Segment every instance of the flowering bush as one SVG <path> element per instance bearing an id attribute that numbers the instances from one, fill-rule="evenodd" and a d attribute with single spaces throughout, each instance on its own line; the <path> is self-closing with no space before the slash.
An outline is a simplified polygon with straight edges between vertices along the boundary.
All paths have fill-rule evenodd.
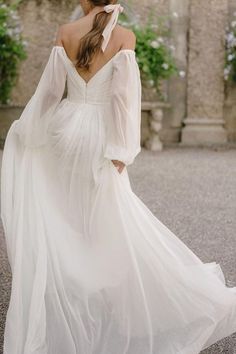
<path id="1" fill-rule="evenodd" d="M 229 28 L 227 28 L 226 39 L 226 62 L 224 72 L 224 76 L 225 80 L 230 80 L 236 82 L 236 11 L 234 14 L 234 19 L 231 23 Z"/>
<path id="2" fill-rule="evenodd" d="M 19 3 L 18 1 L 11 5 L 6 5 L 3 0 L 0 0 L 0 103 L 6 104 L 10 102 L 10 94 L 12 89 L 15 84 L 18 73 L 18 66 L 20 61 L 26 59 L 26 54 L 25 50 L 26 42 L 22 41 L 21 32 L 22 30 L 20 25 L 19 18 L 16 12 L 17 7 Z"/>
<path id="3" fill-rule="evenodd" d="M 169 32 L 167 27 L 164 23 L 164 19 L 159 17 L 156 24 L 148 19 L 147 23 L 143 26 L 137 24 L 129 24 L 129 22 L 122 22 L 122 24 L 131 28 L 134 32 L 136 36 L 136 55 L 142 78 L 151 86 L 155 87 L 160 94 L 160 84 L 161 80 L 166 79 L 178 72 L 173 55 L 173 51 L 175 50 L 174 46 L 169 44 Z M 183 76 L 183 72 L 181 72 L 179 76 Z"/>

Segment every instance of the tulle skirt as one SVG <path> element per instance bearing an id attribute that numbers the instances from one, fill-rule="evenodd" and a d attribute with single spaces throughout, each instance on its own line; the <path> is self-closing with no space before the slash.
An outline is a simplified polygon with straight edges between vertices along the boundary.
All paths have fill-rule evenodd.
<path id="1" fill-rule="evenodd" d="M 73 103 L 64 98 L 59 105 L 49 124 L 47 144 L 38 148 L 29 148 L 22 145 L 17 133 L 18 120 L 12 124 L 5 143 L 2 168 L 2 217 L 6 238 L 8 254 L 13 276 L 11 297 L 5 326 L 4 354 L 197 354 L 203 349 L 236 331 L 236 288 L 227 288 L 220 265 L 213 262 L 205 264 L 175 235 L 159 221 L 131 189 L 128 173 L 126 167 L 120 175 L 111 161 L 103 157 L 105 142 L 105 122 L 106 106 Z"/>

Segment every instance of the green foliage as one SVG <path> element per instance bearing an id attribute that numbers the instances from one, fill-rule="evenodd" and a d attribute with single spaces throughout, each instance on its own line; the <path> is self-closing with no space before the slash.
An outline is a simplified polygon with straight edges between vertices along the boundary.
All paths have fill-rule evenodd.
<path id="1" fill-rule="evenodd" d="M 174 46 L 169 45 L 169 38 L 170 34 L 169 32 L 166 18 L 162 17 L 157 18 L 155 23 L 152 16 L 149 16 L 147 23 L 142 26 L 135 24 L 129 25 L 129 20 L 122 23 L 132 29 L 136 36 L 136 56 L 143 80 L 148 81 L 150 85 L 155 87 L 160 92 L 160 83 L 163 79 L 167 79 L 178 72 L 173 55 Z"/>
<path id="2" fill-rule="evenodd" d="M 16 82 L 18 75 L 19 63 L 27 57 L 25 49 L 26 42 L 23 41 L 21 34 L 22 30 L 20 25 L 19 18 L 16 11 L 20 1 L 17 1 L 10 5 L 6 5 L 3 0 L 0 0 L 0 102 L 3 104 L 8 104 L 10 101 L 10 95 L 13 88 Z"/>
<path id="3" fill-rule="evenodd" d="M 144 75 L 147 80 L 153 80 L 158 87 L 160 80 L 168 78 L 177 72 L 173 57 L 172 56 L 162 37 L 157 37 L 156 34 L 150 26 L 143 28 L 134 28 L 137 40 L 136 50 L 137 56 L 137 60 L 140 68 Z"/>
<path id="4" fill-rule="evenodd" d="M 236 12 L 234 15 L 234 19 L 231 23 L 229 28 L 227 29 L 226 38 L 226 59 L 225 64 L 224 77 L 226 81 L 231 81 L 236 82 Z"/>

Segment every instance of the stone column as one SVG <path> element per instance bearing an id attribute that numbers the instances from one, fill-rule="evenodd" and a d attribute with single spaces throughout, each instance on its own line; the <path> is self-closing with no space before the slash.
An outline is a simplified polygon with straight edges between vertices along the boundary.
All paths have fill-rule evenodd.
<path id="1" fill-rule="evenodd" d="M 189 4 L 190 0 L 169 0 L 169 7 L 170 23 L 172 44 L 175 46 L 174 55 L 177 66 L 184 76 L 180 76 L 176 75 L 168 80 L 168 98 L 171 108 L 168 113 L 163 122 L 164 128 L 162 132 L 162 140 L 169 142 L 180 142 L 180 135 L 182 128 L 182 124 L 183 120 L 186 116 L 187 85 L 187 77 L 186 77 L 188 53 L 188 39 L 189 17 Z"/>
<path id="2" fill-rule="evenodd" d="M 228 135 L 228 141 L 231 142 L 236 142 L 236 84 L 228 81 L 226 85 L 225 96 L 224 116 L 226 123 L 226 128 Z M 235 16 L 234 15 L 236 12 L 236 1 L 234 0 L 228 0 L 228 18 L 229 22 L 235 20 Z"/>
<path id="3" fill-rule="evenodd" d="M 190 23 L 189 46 L 189 65 L 188 78 L 187 101 L 187 119 L 184 120 L 185 126 L 182 132 L 182 143 L 185 145 L 201 145 L 222 144 L 227 141 L 227 135 L 224 126 L 223 112 L 224 98 L 224 80 L 223 76 L 225 51 L 224 46 L 225 27 L 227 22 L 227 0 L 190 0 Z"/>

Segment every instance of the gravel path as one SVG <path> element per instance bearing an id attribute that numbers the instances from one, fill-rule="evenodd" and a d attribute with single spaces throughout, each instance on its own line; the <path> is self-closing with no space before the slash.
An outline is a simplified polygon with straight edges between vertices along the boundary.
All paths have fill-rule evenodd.
<path id="1" fill-rule="evenodd" d="M 135 192 L 161 221 L 168 227 L 182 240 L 205 262 L 215 261 L 220 263 L 229 285 L 236 285 L 236 179 L 236 150 L 228 148 L 218 150 L 168 147 L 161 154 L 153 153 L 143 150 L 136 159 L 135 164 L 129 167 L 129 171 L 132 187 Z M 11 279 L 9 266 L 7 261 L 3 231 L 1 227 L 0 236 L 0 354 L 1 349 L 6 312 L 9 300 Z M 236 333 L 207 349 L 201 354 L 236 354 Z"/>

